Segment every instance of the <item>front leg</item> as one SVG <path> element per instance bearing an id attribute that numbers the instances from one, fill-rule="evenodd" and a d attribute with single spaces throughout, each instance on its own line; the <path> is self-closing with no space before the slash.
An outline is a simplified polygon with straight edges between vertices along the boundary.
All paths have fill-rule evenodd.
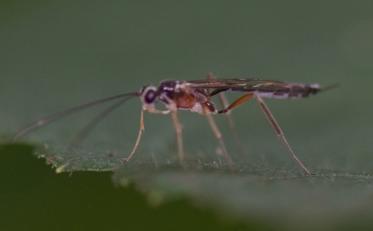
<path id="1" fill-rule="evenodd" d="M 137 137 L 134 145 L 130 153 L 127 157 L 122 160 L 124 162 L 128 162 L 132 158 L 136 151 L 140 143 L 142 135 L 144 131 L 144 110 L 141 110 L 140 119 L 140 124 Z"/>

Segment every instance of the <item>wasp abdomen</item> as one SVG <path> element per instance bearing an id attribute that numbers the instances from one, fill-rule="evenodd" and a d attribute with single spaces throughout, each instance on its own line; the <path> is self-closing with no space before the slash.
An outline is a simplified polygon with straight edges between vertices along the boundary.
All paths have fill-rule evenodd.
<path id="1" fill-rule="evenodd" d="M 256 94 L 264 98 L 283 99 L 289 99 L 304 98 L 317 93 L 320 91 L 320 86 L 317 84 L 290 84 L 286 86 L 284 86 L 265 88 L 266 87 L 256 90 Z"/>

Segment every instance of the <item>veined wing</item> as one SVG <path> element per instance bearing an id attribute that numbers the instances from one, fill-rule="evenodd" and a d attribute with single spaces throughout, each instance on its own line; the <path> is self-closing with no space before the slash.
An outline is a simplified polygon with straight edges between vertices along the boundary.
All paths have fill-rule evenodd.
<path id="1" fill-rule="evenodd" d="M 293 98 L 303 98 L 317 93 L 322 90 L 318 84 L 289 83 L 285 82 L 270 80 L 246 79 L 214 79 L 212 80 L 200 80 L 186 81 L 187 86 L 194 88 L 201 89 L 213 89 L 211 96 L 216 94 L 220 92 L 229 90 L 233 91 L 254 92 L 260 96 L 266 98 L 284 99 Z"/>
<path id="2" fill-rule="evenodd" d="M 212 79 L 210 80 L 196 80 L 186 81 L 186 85 L 189 87 L 203 89 L 201 88 L 214 89 L 228 89 L 240 91 L 254 91 L 263 88 L 275 88 L 284 87 L 289 84 L 283 82 L 271 80 L 248 79 Z"/>

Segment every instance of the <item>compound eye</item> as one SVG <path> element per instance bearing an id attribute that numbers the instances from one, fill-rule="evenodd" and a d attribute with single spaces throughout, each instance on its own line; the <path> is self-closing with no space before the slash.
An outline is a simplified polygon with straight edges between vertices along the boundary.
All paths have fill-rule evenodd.
<path id="1" fill-rule="evenodd" d="M 144 92 L 144 102 L 147 104 L 152 104 L 155 100 L 157 96 L 157 89 L 154 87 L 147 87 Z"/>

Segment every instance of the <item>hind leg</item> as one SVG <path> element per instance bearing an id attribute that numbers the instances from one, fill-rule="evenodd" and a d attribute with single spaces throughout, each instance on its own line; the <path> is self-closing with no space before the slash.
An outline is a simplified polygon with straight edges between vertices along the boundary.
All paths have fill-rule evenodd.
<path id="1" fill-rule="evenodd" d="M 298 157 L 288 142 L 286 137 L 282 129 L 275 118 L 265 102 L 264 101 L 260 96 L 256 95 L 256 98 L 261 110 L 262 110 L 277 136 L 280 140 L 282 144 L 286 147 L 289 152 L 289 153 L 296 163 L 302 168 L 306 175 L 311 175 L 311 173 L 301 160 Z"/>

